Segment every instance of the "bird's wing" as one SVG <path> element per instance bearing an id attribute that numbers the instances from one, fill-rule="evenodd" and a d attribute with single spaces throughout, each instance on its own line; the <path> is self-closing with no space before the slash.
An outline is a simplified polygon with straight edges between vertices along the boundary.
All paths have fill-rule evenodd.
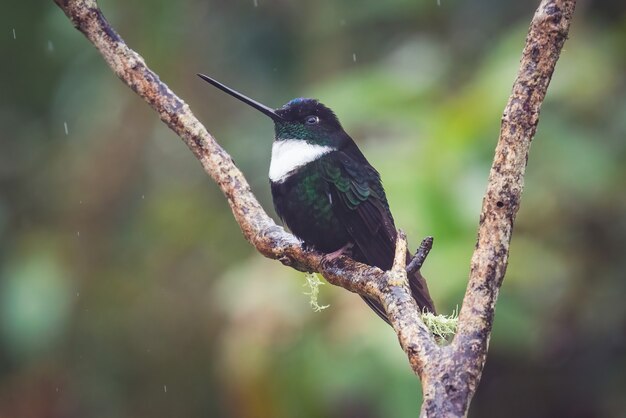
<path id="1" fill-rule="evenodd" d="M 379 174 L 367 161 L 355 145 L 333 153 L 323 163 L 324 177 L 329 183 L 331 193 L 338 203 L 333 205 L 336 216 L 342 220 L 357 247 L 353 252 L 353 259 L 386 270 L 392 268 L 395 251 L 397 232 L 389 207 Z M 412 295 L 420 307 L 435 313 L 435 308 L 425 280 L 418 271 L 408 279 Z M 364 297 L 365 302 L 382 318 L 388 322 L 381 306 L 374 300 Z"/>
<path id="2" fill-rule="evenodd" d="M 348 152 L 342 151 L 337 151 L 330 154 L 322 164 L 324 177 L 329 184 L 331 193 L 334 200 L 333 209 L 337 217 L 342 221 L 362 255 L 362 259 L 358 260 L 385 270 L 390 268 L 393 262 L 395 247 L 396 231 L 393 219 L 389 210 L 384 190 L 379 175 L 373 167 L 366 162 L 360 161 Z"/>

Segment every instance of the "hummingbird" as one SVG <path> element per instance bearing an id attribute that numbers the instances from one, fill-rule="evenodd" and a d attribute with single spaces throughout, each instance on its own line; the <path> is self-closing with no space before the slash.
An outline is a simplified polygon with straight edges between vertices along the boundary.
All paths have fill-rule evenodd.
<path id="1" fill-rule="evenodd" d="M 351 137 L 346 133 L 334 112 L 316 99 L 306 98 L 295 98 L 276 110 L 268 107 L 203 74 L 197 75 L 205 81 L 264 114 L 274 121 L 275 134 L 271 155 L 269 178 L 273 203 L 277 214 L 292 233 L 308 247 L 324 253 L 330 258 L 346 255 L 359 262 L 380 268 L 384 271 L 391 269 L 394 260 L 397 232 L 379 173 L 368 161 Z M 420 310 L 435 313 L 435 307 L 428 290 L 427 284 L 420 272 L 416 271 L 408 279 L 410 290 Z M 389 324 L 388 319 L 380 303 L 367 296 L 361 296 L 370 308 Z M 407 251 L 407 261 L 411 257 Z"/>

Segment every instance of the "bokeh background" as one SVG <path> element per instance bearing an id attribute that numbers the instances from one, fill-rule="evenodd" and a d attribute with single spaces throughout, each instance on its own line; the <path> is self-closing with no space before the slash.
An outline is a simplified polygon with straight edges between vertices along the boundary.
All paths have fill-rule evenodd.
<path id="1" fill-rule="evenodd" d="M 0 26 L 0 418 L 115 417 L 415 417 L 419 408 L 421 391 L 391 330 L 354 295 L 328 285 L 321 288 L 320 302 L 331 307 L 317 314 L 310 308 L 303 275 L 258 255 L 243 239 L 222 196 L 183 143 L 159 121 L 155 114 L 113 75 L 97 53 L 52 2 L 21 1 L 2 7 Z M 423 270 L 441 312 L 452 312 L 461 302 L 475 239 L 478 215 L 503 108 L 512 85 L 525 35 L 537 1 L 466 0 L 320 1 L 255 0 L 235 1 L 101 0 L 101 7 L 118 32 L 189 105 L 244 171 L 263 205 L 273 214 L 267 178 L 273 129 L 267 118 L 200 81 L 194 73 L 205 72 L 275 108 L 296 96 L 317 97 L 332 108 L 382 176 L 396 221 L 416 246 L 424 235 L 435 235 L 435 246 Z M 546 100 L 528 167 L 526 187 L 513 239 L 509 269 L 501 292 L 487 366 L 469 417 L 626 417 L 626 3 L 619 0 L 581 1 Z"/>

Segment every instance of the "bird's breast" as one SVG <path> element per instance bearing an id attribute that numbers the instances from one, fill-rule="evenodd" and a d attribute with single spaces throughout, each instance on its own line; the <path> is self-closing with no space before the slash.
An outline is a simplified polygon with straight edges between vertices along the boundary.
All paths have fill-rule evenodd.
<path id="1" fill-rule="evenodd" d="M 269 173 L 269 177 L 272 182 L 279 183 L 284 182 L 288 176 L 299 168 L 316 160 L 326 154 L 334 150 L 331 146 L 313 144 L 309 143 L 304 140 L 294 139 L 286 139 L 284 140 L 278 140 L 273 143 Z"/>
<path id="2" fill-rule="evenodd" d="M 314 162 L 298 169 L 281 182 L 271 182 L 271 188 L 275 208 L 278 214 L 289 228 L 298 238 L 324 252 L 332 252 L 346 244 L 349 237 L 344 225 L 336 215 L 333 205 L 333 198 L 328 184 L 315 164 Z"/>

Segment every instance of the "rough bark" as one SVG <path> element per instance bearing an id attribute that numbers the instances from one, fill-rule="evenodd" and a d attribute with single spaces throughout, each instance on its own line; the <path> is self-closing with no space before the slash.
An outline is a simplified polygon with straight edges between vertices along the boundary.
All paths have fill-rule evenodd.
<path id="1" fill-rule="evenodd" d="M 566 38 L 576 0 L 543 0 L 533 19 L 524 50 L 519 72 L 502 119 L 502 126 L 482 210 L 477 243 L 472 262 L 469 282 L 460 314 L 457 335 L 449 346 L 440 347 L 421 320 L 420 313 L 409 291 L 405 266 L 406 237 L 400 232 L 393 269 L 387 272 L 341 257 L 329 260 L 322 254 L 304 249 L 296 238 L 274 223 L 259 204 L 242 173 L 182 100 L 147 67 L 142 57 L 128 47 L 106 20 L 95 0 L 54 0 L 71 21 L 94 45 L 117 76 L 153 108 L 162 120 L 184 141 L 225 195 L 245 238 L 263 255 L 299 270 L 319 272 L 331 283 L 356 293 L 373 297 L 381 302 L 415 373 L 421 378 L 424 395 L 422 417 L 460 417 L 466 414 L 472 397 L 476 390 L 485 361 L 498 292 L 505 273 L 513 224 L 519 205 L 529 147 L 537 126 L 539 110 L 561 49 Z"/>
<path id="2" fill-rule="evenodd" d="M 514 221 L 519 208 L 525 173 L 531 142 L 536 132 L 541 105 L 543 101 L 557 61 L 567 38 L 576 0 L 543 0 L 534 14 L 526 40 L 517 77 L 502 117 L 500 133 L 481 211 L 476 247 L 471 262 L 470 276 L 459 318 L 458 332 L 451 345 L 443 350 L 443 361 L 429 363 L 427 375 L 439 377 L 424 392 L 425 397 L 422 409 L 424 416 L 462 416 L 478 386 L 486 358 L 498 293 L 505 275 Z M 446 410 L 441 408 L 441 399 L 446 399 Z"/>

